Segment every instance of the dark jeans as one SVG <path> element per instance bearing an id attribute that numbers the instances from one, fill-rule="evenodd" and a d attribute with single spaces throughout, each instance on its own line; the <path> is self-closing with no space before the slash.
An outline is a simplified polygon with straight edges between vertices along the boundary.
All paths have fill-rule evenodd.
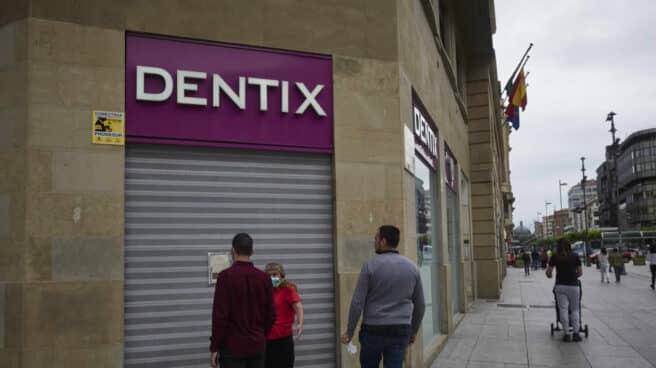
<path id="1" fill-rule="evenodd" d="M 265 356 L 264 352 L 257 354 L 248 356 L 236 357 L 231 355 L 227 352 L 220 352 L 219 357 L 219 366 L 222 368 L 265 368 Z"/>
<path id="2" fill-rule="evenodd" d="M 655 284 L 656 278 L 656 264 L 652 264 L 654 265 L 650 265 L 651 274 L 652 276 L 651 280 L 651 284 L 652 288 Z"/>
<path id="3" fill-rule="evenodd" d="M 361 345 L 360 362 L 361 368 L 378 368 L 381 358 L 383 359 L 383 368 L 399 368 L 403 367 L 404 355 L 409 342 L 409 334 L 397 336 L 393 335 L 381 335 L 373 334 L 365 329 L 360 330 L 359 336 Z"/>
<path id="4" fill-rule="evenodd" d="M 524 264 L 524 267 L 525 275 L 529 275 L 530 273 L 530 265 L 528 262 Z"/>
<path id="5" fill-rule="evenodd" d="M 294 343 L 292 335 L 284 338 L 269 340 L 267 342 L 266 359 L 266 368 L 292 368 L 294 365 L 295 356 L 294 351 Z"/>
<path id="6" fill-rule="evenodd" d="M 622 272 L 622 266 L 613 266 L 615 276 L 616 280 L 616 282 L 620 282 L 620 280 Z"/>

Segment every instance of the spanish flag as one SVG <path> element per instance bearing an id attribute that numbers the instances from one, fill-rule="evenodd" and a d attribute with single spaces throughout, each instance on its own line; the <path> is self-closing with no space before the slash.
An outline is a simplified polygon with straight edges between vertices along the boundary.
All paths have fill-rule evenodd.
<path id="1" fill-rule="evenodd" d="M 513 85 L 512 92 L 509 100 L 509 104 L 514 106 L 521 107 L 524 112 L 527 102 L 527 97 L 525 79 L 523 68 L 519 72 L 518 76 Z"/>
<path id="2" fill-rule="evenodd" d="M 508 120 L 511 122 L 514 129 L 518 130 L 520 125 L 519 118 L 519 108 L 521 107 L 523 112 L 527 103 L 527 97 L 524 72 L 522 67 L 512 87 L 512 91 L 509 97 L 509 102 L 505 112 Z"/>

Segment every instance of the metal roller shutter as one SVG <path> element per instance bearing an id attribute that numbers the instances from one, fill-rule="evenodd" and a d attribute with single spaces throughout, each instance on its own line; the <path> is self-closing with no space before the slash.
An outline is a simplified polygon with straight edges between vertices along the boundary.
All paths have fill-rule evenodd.
<path id="1" fill-rule="evenodd" d="M 255 240 L 255 265 L 261 268 L 269 261 L 278 261 L 286 267 L 287 277 L 297 284 L 305 309 L 304 334 L 296 344 L 296 367 L 335 367 L 335 301 L 333 261 L 333 199 L 331 158 L 326 155 L 280 153 L 147 145 L 135 145 L 126 148 L 125 329 L 125 367 L 209 367 L 209 342 L 213 288 L 208 285 L 207 252 L 229 252 L 232 237 L 239 232 L 249 232 Z"/>

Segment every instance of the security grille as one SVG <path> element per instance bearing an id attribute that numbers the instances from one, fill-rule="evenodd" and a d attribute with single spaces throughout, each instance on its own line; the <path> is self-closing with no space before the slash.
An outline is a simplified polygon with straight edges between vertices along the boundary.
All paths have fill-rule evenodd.
<path id="1" fill-rule="evenodd" d="M 304 334 L 296 343 L 296 367 L 335 367 L 335 302 L 333 260 L 333 199 L 331 158 L 326 155 L 278 153 L 148 145 L 133 145 L 126 149 L 125 319 L 125 367 L 153 368 L 178 367 L 208 367 L 213 287 L 208 285 L 207 252 L 229 252 L 231 239 L 238 232 L 249 232 L 255 241 L 254 263 L 262 269 L 268 261 L 277 261 L 285 266 L 288 278 L 297 284 L 305 310 Z"/>

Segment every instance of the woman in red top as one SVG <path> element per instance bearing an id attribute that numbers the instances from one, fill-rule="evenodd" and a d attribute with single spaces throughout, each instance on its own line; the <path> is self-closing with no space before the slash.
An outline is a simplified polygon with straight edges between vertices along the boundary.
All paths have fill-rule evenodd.
<path id="1" fill-rule="evenodd" d="M 276 307 L 276 320 L 267 338 L 267 344 L 265 357 L 267 368 L 292 368 L 294 364 L 294 346 L 292 325 L 297 316 L 297 336 L 300 337 L 303 329 L 303 308 L 295 285 L 285 279 L 285 272 L 283 266 L 278 263 L 270 263 L 265 266 L 265 270 L 271 278 L 274 289 L 274 300 Z"/>

